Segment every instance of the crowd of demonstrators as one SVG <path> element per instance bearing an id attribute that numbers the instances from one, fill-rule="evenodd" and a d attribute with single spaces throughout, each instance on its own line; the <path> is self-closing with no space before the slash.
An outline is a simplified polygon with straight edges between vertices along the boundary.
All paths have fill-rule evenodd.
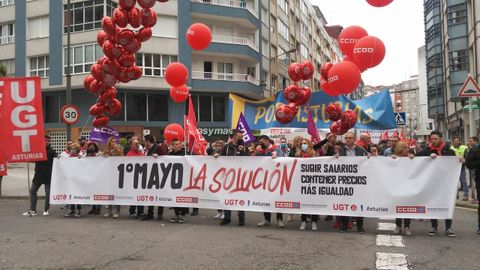
<path id="1" fill-rule="evenodd" d="M 460 179 L 464 193 L 468 200 L 468 186 L 465 180 L 465 169 L 469 169 L 478 194 L 480 190 L 480 145 L 477 137 L 470 137 L 468 147 L 462 145 L 458 138 L 454 138 L 452 147 L 444 141 L 441 133 L 435 131 L 431 133 L 429 146 L 418 142 L 413 146 L 395 136 L 381 142 L 377 145 L 372 143 L 370 134 L 362 133 L 356 142 L 356 134 L 348 131 L 344 136 L 344 142 L 337 140 L 336 134 L 328 133 L 323 141 L 314 143 L 309 139 L 298 135 L 289 143 L 286 138 L 280 138 L 277 145 L 272 139 L 265 135 L 259 136 L 256 141 L 245 144 L 242 139 L 243 135 L 240 130 L 233 130 L 227 142 L 220 140 L 212 142 L 207 150 L 207 154 L 216 158 L 222 156 L 271 156 L 271 158 L 309 158 L 323 156 L 332 156 L 338 158 L 339 156 L 368 158 L 375 156 L 398 158 L 408 157 L 412 159 L 416 156 L 428 156 L 433 159 L 439 156 L 453 156 L 457 155 L 463 164 Z M 88 141 L 82 136 L 77 142 L 68 141 L 65 150 L 58 156 L 62 158 L 84 158 L 101 156 L 106 158 L 119 156 L 160 158 L 165 155 L 182 156 L 186 155 L 184 143 L 177 140 L 166 143 L 158 143 L 153 135 L 146 135 L 142 140 L 135 136 L 128 139 L 128 143 L 122 147 L 114 137 L 109 138 L 105 146 L 101 149 L 96 143 Z M 50 138 L 46 135 L 48 161 L 36 162 L 35 174 L 30 192 L 30 209 L 22 215 L 27 216 L 34 216 L 38 215 L 36 207 L 38 190 L 43 183 L 48 198 L 45 202 L 44 215 L 49 215 L 49 194 L 53 160 L 57 155 L 50 145 Z M 356 226 L 357 233 L 365 233 L 363 217 L 349 217 L 341 216 L 336 218 L 334 227 L 344 232 Z M 155 206 L 147 206 L 147 214 L 144 210 L 145 206 L 129 206 L 130 216 L 142 220 L 150 220 L 154 219 Z M 396 219 L 396 225 L 395 234 L 411 235 L 411 219 Z M 311 230 L 318 230 L 319 216 L 302 214 L 300 230 L 305 230 L 311 220 Z M 184 207 L 173 207 L 174 215 L 170 222 L 175 223 L 185 223 L 185 216 L 189 213 L 189 209 Z M 219 209 L 214 218 L 220 220 L 220 225 L 227 225 L 231 223 L 232 210 L 223 210 Z M 116 219 L 120 217 L 120 205 L 108 205 L 104 218 L 112 217 Z M 70 205 L 65 217 L 81 217 L 82 205 Z M 264 219 L 256 226 L 263 227 L 272 225 L 272 213 L 264 212 Z M 445 232 L 447 236 L 455 236 L 452 227 L 452 220 L 448 219 L 445 222 Z M 429 235 L 436 235 L 438 230 L 438 220 L 432 219 Z M 238 226 L 245 226 L 245 211 L 238 211 Z M 282 213 L 276 213 L 277 225 L 281 228 L 285 227 Z M 100 215 L 101 205 L 92 205 L 89 214 Z M 157 220 L 163 220 L 164 207 L 157 205 Z M 480 205 L 478 211 L 478 234 L 480 234 Z M 198 214 L 198 209 L 194 208 L 190 216 Z M 287 221 L 293 221 L 293 215 L 287 215 Z M 333 220 L 333 216 L 326 216 L 325 221 Z"/>

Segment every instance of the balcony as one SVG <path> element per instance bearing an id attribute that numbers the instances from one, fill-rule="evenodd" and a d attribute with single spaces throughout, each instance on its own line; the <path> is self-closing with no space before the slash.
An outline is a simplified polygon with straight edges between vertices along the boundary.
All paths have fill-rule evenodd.
<path id="1" fill-rule="evenodd" d="M 260 94 L 260 84 L 259 80 L 247 74 L 221 73 L 217 73 L 198 71 L 192 71 L 192 89 L 213 92 L 218 92 L 227 93 L 231 92 L 241 94 L 246 96 L 258 98 Z"/>
<path id="2" fill-rule="evenodd" d="M 217 16 L 229 17 L 232 18 L 246 19 L 258 28 L 259 28 L 260 24 L 258 17 L 258 13 L 254 7 L 253 2 L 245 0 L 190 0 L 192 4 L 191 11 L 193 12 Z"/>
<path id="3" fill-rule="evenodd" d="M 15 41 L 15 36 L 13 35 L 11 36 L 4 36 L 0 37 L 0 45 L 9 44 L 14 43 Z"/>
<path id="4" fill-rule="evenodd" d="M 255 44 L 255 42 L 247 38 L 241 37 L 224 36 L 220 35 L 212 35 L 212 42 L 232 44 L 249 46 L 251 48 L 256 50 L 257 51 L 259 50 L 259 46 Z"/>

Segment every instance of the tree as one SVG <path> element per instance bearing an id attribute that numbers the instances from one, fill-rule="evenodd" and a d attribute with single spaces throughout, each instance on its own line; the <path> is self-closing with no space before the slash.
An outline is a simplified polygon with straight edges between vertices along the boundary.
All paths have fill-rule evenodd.
<path id="1" fill-rule="evenodd" d="M 5 77 L 7 75 L 7 71 L 5 66 L 0 64 L 0 77 Z"/>

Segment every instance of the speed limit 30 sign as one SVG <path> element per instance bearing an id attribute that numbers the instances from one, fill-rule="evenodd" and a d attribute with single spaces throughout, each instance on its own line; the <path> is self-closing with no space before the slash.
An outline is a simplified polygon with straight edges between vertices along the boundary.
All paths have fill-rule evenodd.
<path id="1" fill-rule="evenodd" d="M 73 105 L 66 105 L 64 106 L 63 106 L 60 112 L 60 115 L 63 122 L 69 125 L 72 125 L 78 122 L 80 118 L 80 113 L 79 108 Z"/>

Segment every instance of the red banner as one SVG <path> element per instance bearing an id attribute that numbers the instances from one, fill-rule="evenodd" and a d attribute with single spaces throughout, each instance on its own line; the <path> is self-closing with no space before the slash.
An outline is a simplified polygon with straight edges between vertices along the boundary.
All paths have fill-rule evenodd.
<path id="1" fill-rule="evenodd" d="M 7 175 L 7 170 L 5 142 L 6 140 L 3 133 L 4 129 L 4 125 L 0 124 L 0 176 L 4 176 Z M 4 81 L 0 81 L 0 123 L 3 123 L 6 121 L 2 118 L 2 105 L 3 89 Z"/>
<path id="2" fill-rule="evenodd" d="M 4 141 L 9 142 L 5 144 L 7 161 L 12 163 L 25 162 L 30 162 L 46 160 L 46 148 L 44 134 L 44 125 L 40 78 L 36 77 L 31 77 L 27 78 L 0 78 L 0 82 L 3 82 L 2 118 L 2 125 L 4 129 Z"/>
<path id="3" fill-rule="evenodd" d="M 204 138 L 198 130 L 198 127 L 194 110 L 193 103 L 190 95 L 189 100 L 189 107 L 188 114 L 183 121 L 185 121 L 184 125 L 186 136 L 187 147 L 188 147 L 190 153 L 197 155 L 206 155 L 206 149 L 208 144 Z"/>

